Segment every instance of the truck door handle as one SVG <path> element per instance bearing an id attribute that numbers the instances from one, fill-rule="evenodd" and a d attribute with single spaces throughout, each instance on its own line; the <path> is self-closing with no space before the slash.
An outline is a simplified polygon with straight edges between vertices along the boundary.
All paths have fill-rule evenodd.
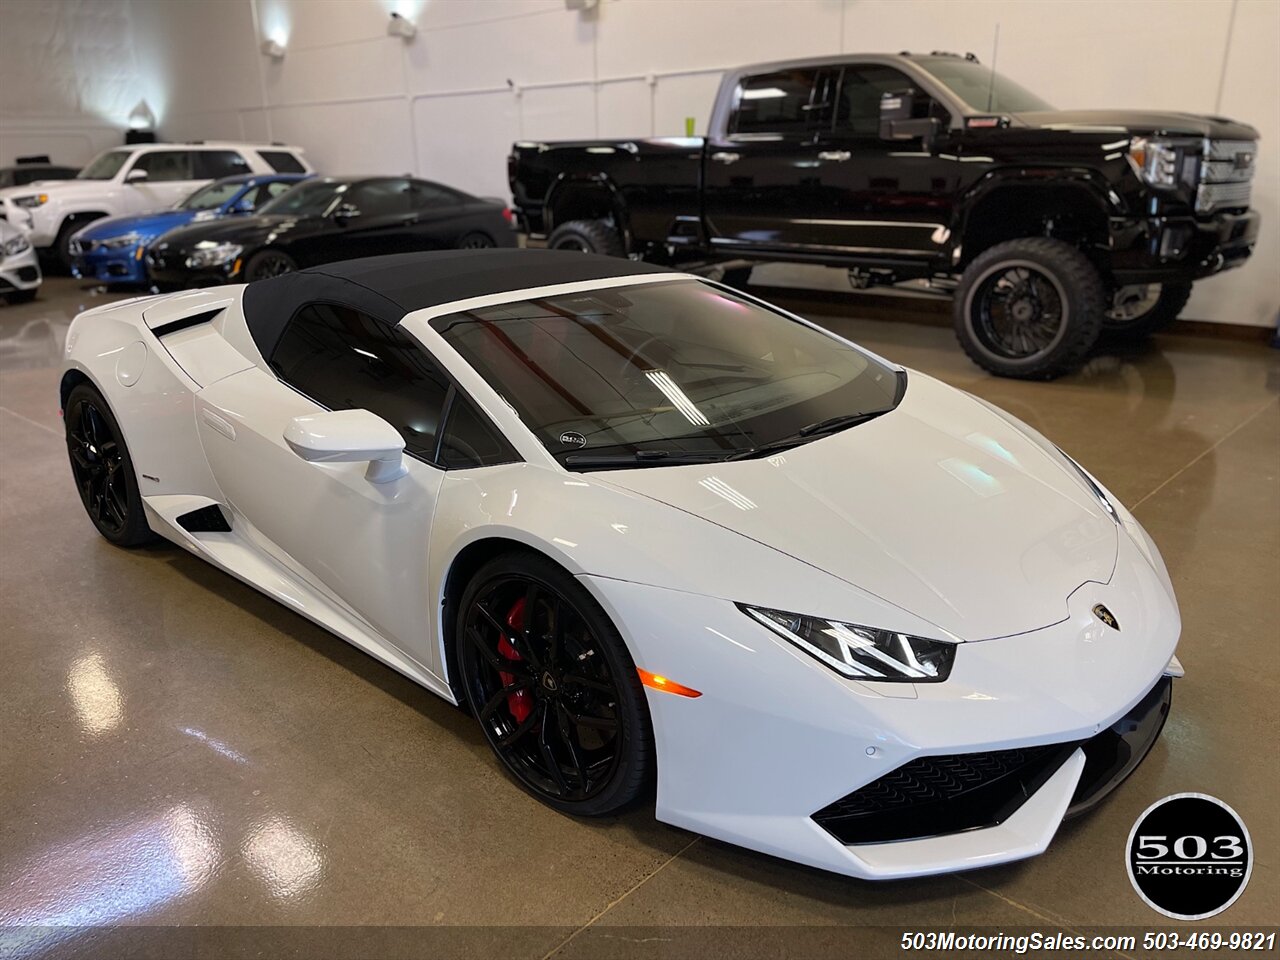
<path id="1" fill-rule="evenodd" d="M 732 152 L 716 152 L 711 155 L 711 160 L 729 164 L 736 162 L 741 158 L 740 154 Z"/>
<path id="2" fill-rule="evenodd" d="M 851 154 L 849 151 L 839 150 L 837 151 L 823 151 L 818 153 L 818 159 L 825 161 L 845 162 L 851 158 Z"/>

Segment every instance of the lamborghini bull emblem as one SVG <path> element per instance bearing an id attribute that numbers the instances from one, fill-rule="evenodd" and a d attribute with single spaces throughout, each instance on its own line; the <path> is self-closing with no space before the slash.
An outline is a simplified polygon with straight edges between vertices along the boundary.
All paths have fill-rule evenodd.
<path id="1" fill-rule="evenodd" d="M 1091 609 L 1095 616 L 1105 624 L 1113 629 L 1119 631 L 1120 627 L 1116 618 L 1106 606 L 1102 604 L 1097 604 Z"/>

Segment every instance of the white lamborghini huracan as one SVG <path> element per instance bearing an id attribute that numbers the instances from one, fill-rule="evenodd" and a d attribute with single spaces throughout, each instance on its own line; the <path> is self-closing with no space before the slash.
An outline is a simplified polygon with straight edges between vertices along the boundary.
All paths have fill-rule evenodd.
<path id="1" fill-rule="evenodd" d="M 634 799 L 655 779 L 658 818 L 742 846 L 845 874 L 876 879 L 966 869 L 1040 853 L 1065 817 L 1091 806 L 1135 769 L 1158 737 L 1169 707 L 1180 616 L 1161 556 L 1140 525 L 1092 476 L 1032 429 L 975 397 L 894 365 L 802 319 L 715 283 L 652 265 L 562 252 L 510 250 L 400 255 L 329 265 L 243 286 L 126 301 L 80 314 L 68 333 L 61 398 L 72 471 L 88 515 L 106 539 L 126 547 L 160 534 L 277 599 L 476 716 L 496 756 L 522 787 L 563 812 L 603 815 Z"/>

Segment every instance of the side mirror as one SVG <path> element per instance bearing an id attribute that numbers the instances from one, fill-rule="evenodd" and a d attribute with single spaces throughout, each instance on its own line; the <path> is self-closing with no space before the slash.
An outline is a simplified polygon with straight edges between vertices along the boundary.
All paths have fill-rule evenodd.
<path id="1" fill-rule="evenodd" d="M 345 224 L 357 218 L 361 215 L 360 210 L 352 204 L 344 203 L 339 206 L 335 211 L 333 215 L 335 221 L 341 224 Z"/>
<path id="2" fill-rule="evenodd" d="M 926 143 L 930 142 L 936 134 L 939 126 L 938 118 L 913 118 L 916 94 L 916 90 L 908 88 L 900 91 L 890 91 L 883 94 L 880 101 L 879 122 L 879 138 L 883 140 L 896 141 L 903 141 L 923 138 Z"/>
<path id="3" fill-rule="evenodd" d="M 146 170 L 134 168 L 129 171 L 125 177 L 125 182 L 129 184 L 139 183 L 148 179 L 149 175 Z"/>
<path id="4" fill-rule="evenodd" d="M 406 475 L 407 469 L 403 461 L 404 438 L 391 424 L 367 410 L 355 409 L 326 412 L 292 418 L 284 432 L 284 439 L 293 452 L 306 461 L 324 463 L 369 462 L 365 478 L 374 483 L 384 483 Z"/>

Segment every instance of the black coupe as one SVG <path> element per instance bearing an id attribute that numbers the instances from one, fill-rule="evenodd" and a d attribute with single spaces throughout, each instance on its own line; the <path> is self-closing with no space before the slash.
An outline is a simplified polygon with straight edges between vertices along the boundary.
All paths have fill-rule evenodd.
<path id="1" fill-rule="evenodd" d="M 403 177 L 371 177 L 367 178 L 322 178 L 304 182 L 260 209 L 257 215 L 188 225 L 163 234 L 147 250 L 145 261 L 152 283 L 164 287 L 185 287 L 253 281 L 320 264 L 392 253 L 448 248 L 512 247 L 516 245 L 510 210 L 500 201 L 478 198 L 441 184 Z"/>

